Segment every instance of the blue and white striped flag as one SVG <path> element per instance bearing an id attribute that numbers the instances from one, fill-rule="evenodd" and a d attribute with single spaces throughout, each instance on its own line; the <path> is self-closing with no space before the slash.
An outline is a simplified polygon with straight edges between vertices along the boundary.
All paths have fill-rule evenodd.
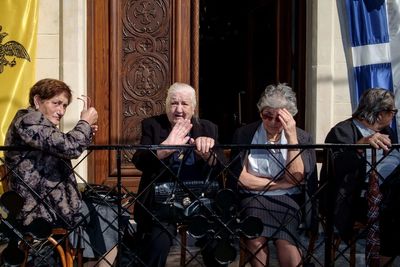
<path id="1" fill-rule="evenodd" d="M 348 68 L 348 73 L 351 99 L 353 111 L 357 106 L 359 97 L 366 89 L 374 87 L 380 87 L 393 91 L 396 96 L 396 106 L 400 108 L 400 71 L 400 0 L 337 0 L 342 36 Z"/>

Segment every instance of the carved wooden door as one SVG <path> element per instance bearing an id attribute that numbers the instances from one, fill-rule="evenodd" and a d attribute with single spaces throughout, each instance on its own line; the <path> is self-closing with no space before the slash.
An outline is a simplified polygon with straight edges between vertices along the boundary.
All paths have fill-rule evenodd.
<path id="1" fill-rule="evenodd" d="M 88 93 L 93 99 L 93 105 L 99 110 L 99 130 L 95 138 L 95 144 L 138 144 L 140 140 L 140 122 L 144 118 L 164 112 L 166 90 L 170 84 L 176 81 L 190 83 L 197 89 L 197 40 L 191 36 L 198 36 L 197 18 L 194 14 L 198 14 L 198 0 L 88 0 Z M 91 153 L 89 163 L 89 181 L 96 183 L 115 183 L 117 174 L 115 151 L 98 150 Z M 122 173 L 124 185 L 129 186 L 133 191 L 137 188 L 140 172 L 129 162 L 133 151 L 122 151 Z"/>
<path id="2" fill-rule="evenodd" d="M 95 144 L 138 144 L 141 130 L 140 123 L 142 119 L 163 112 L 166 89 L 171 83 L 178 81 L 190 83 L 197 91 L 199 87 L 199 44 L 203 43 L 202 50 L 210 44 L 215 50 L 215 40 L 224 45 L 214 54 L 209 50 L 203 52 L 200 59 L 203 63 L 200 72 L 201 81 L 200 114 L 203 118 L 210 119 L 219 125 L 221 135 L 228 129 L 226 136 L 233 133 L 232 124 L 224 125 L 229 122 L 229 115 L 235 108 L 237 92 L 246 92 L 246 101 L 242 101 L 244 122 L 249 122 L 259 115 L 252 111 L 263 87 L 257 84 L 281 82 L 287 82 L 295 87 L 298 100 L 299 113 L 297 120 L 299 126 L 304 126 L 305 94 L 305 13 L 306 1 L 278 0 L 261 0 L 234 2 L 225 0 L 196 0 L 88 0 L 88 90 L 99 113 L 99 131 L 96 135 Z M 89 163 L 89 181 L 97 183 L 114 183 L 117 174 L 115 152 L 103 151 L 93 151 Z M 122 172 L 124 184 L 136 190 L 140 174 L 129 161 L 133 151 L 124 151 L 122 159 Z M 232 29 L 232 22 L 238 24 L 245 38 L 231 41 L 225 37 L 234 36 L 237 31 Z M 227 56 L 231 61 L 224 60 L 220 55 L 230 48 L 233 52 Z M 233 22 L 231 16 L 235 11 L 239 15 Z M 202 34 L 199 34 L 199 21 L 202 21 Z M 220 8 L 212 15 L 213 5 Z M 228 70 L 237 68 L 239 75 Z M 215 36 L 208 33 L 215 28 Z M 245 76 L 240 83 L 237 76 Z M 228 136 L 223 142 L 230 143 Z M 231 44 L 240 44 L 239 49 Z M 231 66 L 219 65 L 223 62 Z M 212 13 L 209 17 L 205 12 Z M 227 73 L 226 77 L 220 75 Z M 198 18 L 202 14 L 202 20 Z"/>

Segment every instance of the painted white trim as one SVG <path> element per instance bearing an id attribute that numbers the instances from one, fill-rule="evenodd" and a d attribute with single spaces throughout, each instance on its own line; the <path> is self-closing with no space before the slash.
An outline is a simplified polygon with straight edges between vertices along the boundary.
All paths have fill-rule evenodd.
<path id="1" fill-rule="evenodd" d="M 80 118 L 80 114 L 84 104 L 76 98 L 87 93 L 87 63 L 86 56 L 87 52 L 86 27 L 87 12 L 86 1 L 78 0 L 61 0 L 60 9 L 60 19 L 61 23 L 60 30 L 61 53 L 60 62 L 60 78 L 69 85 L 73 93 L 73 98 L 63 119 L 63 123 L 62 128 L 65 133 L 74 127 Z M 80 162 L 81 158 L 85 156 L 86 152 L 79 159 L 71 161 L 74 166 L 79 163 L 79 165 L 74 169 L 78 183 L 82 182 L 81 178 L 87 182 L 87 160 Z"/>
<path id="2" fill-rule="evenodd" d="M 389 36 L 390 40 L 391 56 L 392 67 L 393 87 L 395 93 L 395 97 L 396 107 L 400 107 L 400 54 L 400 0 L 386 0 L 386 6 L 388 22 Z M 400 143 L 400 114 L 397 114 L 396 119 L 397 124 L 398 140 Z"/>

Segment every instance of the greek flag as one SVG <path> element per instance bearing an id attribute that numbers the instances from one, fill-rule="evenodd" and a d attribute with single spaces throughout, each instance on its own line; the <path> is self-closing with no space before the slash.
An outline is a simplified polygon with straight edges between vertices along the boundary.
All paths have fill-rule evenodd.
<path id="1" fill-rule="evenodd" d="M 400 108 L 400 73 L 400 0 L 337 0 L 338 12 L 340 20 L 342 36 L 348 68 L 348 73 L 351 99 L 353 111 L 358 103 L 358 99 L 365 90 L 372 87 L 380 87 L 393 91 L 396 96 L 396 106 Z"/>

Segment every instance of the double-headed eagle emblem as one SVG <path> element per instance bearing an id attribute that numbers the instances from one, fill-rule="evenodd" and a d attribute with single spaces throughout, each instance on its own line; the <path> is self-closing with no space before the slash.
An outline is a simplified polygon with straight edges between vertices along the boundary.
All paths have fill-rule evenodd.
<path id="1" fill-rule="evenodd" d="M 15 60 L 15 57 L 25 59 L 29 61 L 30 61 L 30 57 L 23 45 L 15 41 L 9 41 L 3 44 L 2 45 L 3 39 L 9 34 L 5 32 L 1 32 L 2 30 L 2 26 L 0 26 L 0 75 L 3 71 L 5 66 L 9 65 L 7 66 L 13 67 L 17 64 Z M 14 57 L 11 61 L 7 60 L 6 56 L 13 57 Z"/>

